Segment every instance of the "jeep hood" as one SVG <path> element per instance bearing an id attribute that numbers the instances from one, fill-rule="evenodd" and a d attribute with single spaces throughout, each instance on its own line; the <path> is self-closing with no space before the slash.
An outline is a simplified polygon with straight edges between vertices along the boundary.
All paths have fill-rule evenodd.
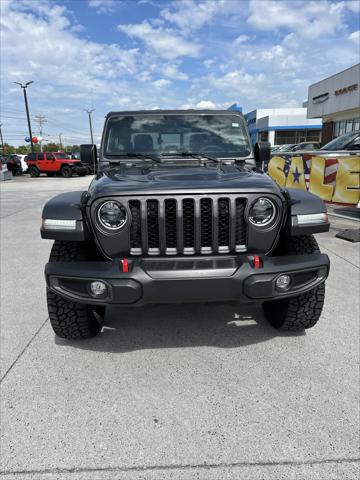
<path id="1" fill-rule="evenodd" d="M 161 194 L 178 193 L 227 192 L 266 192 L 280 194 L 279 188 L 267 174 L 260 172 L 256 172 L 234 165 L 224 165 L 189 167 L 169 167 L 163 165 L 150 167 L 136 166 L 129 167 L 123 166 L 117 168 L 113 168 L 98 174 L 90 185 L 89 190 L 92 199 L 104 196 L 142 194 Z"/>

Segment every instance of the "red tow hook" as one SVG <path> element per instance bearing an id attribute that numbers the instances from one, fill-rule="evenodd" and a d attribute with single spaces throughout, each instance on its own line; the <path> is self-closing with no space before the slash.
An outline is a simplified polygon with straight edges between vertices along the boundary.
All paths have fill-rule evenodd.
<path id="1" fill-rule="evenodd" d="M 253 260 L 253 265 L 254 269 L 257 269 L 262 268 L 262 262 L 261 258 L 257 255 L 254 255 Z"/>
<path id="2" fill-rule="evenodd" d="M 125 258 L 121 260 L 122 268 L 122 272 L 124 273 L 128 273 L 129 271 L 129 264 L 128 259 L 125 259 Z"/>

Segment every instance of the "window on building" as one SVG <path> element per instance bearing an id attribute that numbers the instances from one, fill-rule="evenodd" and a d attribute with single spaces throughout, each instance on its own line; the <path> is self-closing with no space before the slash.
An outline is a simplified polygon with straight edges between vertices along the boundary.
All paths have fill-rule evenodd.
<path id="1" fill-rule="evenodd" d="M 303 142 L 320 142 L 321 130 L 319 129 L 310 129 L 306 130 L 283 130 L 275 131 L 275 145 L 293 144 L 297 144 Z"/>
<path id="2" fill-rule="evenodd" d="M 334 138 L 335 138 L 345 133 L 348 133 L 354 131 L 360 130 L 360 119 L 358 116 L 357 118 L 351 119 L 345 121 L 345 120 L 334 122 L 333 137 Z"/>

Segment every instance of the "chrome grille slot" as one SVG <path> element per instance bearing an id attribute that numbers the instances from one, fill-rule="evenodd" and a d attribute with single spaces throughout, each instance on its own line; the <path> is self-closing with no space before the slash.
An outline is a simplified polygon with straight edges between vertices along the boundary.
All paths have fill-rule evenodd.
<path id="1" fill-rule="evenodd" d="M 236 217 L 235 240 L 236 244 L 235 249 L 237 251 L 242 251 L 246 250 L 246 223 L 244 213 L 245 215 L 246 200 L 239 198 L 237 198 L 235 203 L 236 207 Z"/>
<path id="2" fill-rule="evenodd" d="M 166 245 L 166 251 L 173 251 L 177 250 L 177 203 L 175 199 L 166 199 L 164 203 L 165 203 L 165 223 Z"/>
<path id="3" fill-rule="evenodd" d="M 140 201 L 136 200 L 130 200 L 129 203 L 129 207 L 131 214 L 130 238 L 130 242 L 133 249 L 141 249 L 141 206 Z"/>
<path id="4" fill-rule="evenodd" d="M 130 248 L 130 254 L 135 255 L 145 254 L 150 255 L 185 255 L 238 252 L 246 252 L 247 226 L 245 216 L 246 198 L 238 198 L 214 195 L 204 197 L 200 195 L 188 196 L 179 195 L 171 198 L 165 197 L 147 197 L 140 200 L 134 199 L 128 199 L 128 206 L 131 213 L 131 224 L 129 232 Z"/>
<path id="5" fill-rule="evenodd" d="M 160 244 L 159 233 L 159 209 L 158 200 L 147 200 L 147 217 L 148 239 L 148 243 L 149 253 L 156 254 L 156 249 L 159 249 Z"/>
<path id="6" fill-rule="evenodd" d="M 201 246 L 202 250 L 209 249 L 211 250 L 212 244 L 213 220 L 212 203 L 212 199 L 208 198 L 200 199 L 201 230 Z"/>
<path id="7" fill-rule="evenodd" d="M 219 225 L 218 236 L 219 252 L 230 252 L 230 202 L 228 198 L 220 198 L 218 201 L 218 221 Z"/>
<path id="8" fill-rule="evenodd" d="M 195 216 L 194 201 L 191 197 L 183 200 L 183 237 L 184 253 L 195 253 L 193 252 L 195 245 Z"/>

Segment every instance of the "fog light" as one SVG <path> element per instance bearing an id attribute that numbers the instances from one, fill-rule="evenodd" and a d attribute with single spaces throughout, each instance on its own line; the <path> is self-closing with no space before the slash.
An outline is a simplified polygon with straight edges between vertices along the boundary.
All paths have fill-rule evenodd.
<path id="1" fill-rule="evenodd" d="M 107 292 L 107 288 L 106 284 L 100 281 L 94 281 L 90 283 L 90 287 L 91 295 L 95 297 L 99 297 L 104 296 Z"/>
<path id="2" fill-rule="evenodd" d="M 281 292 L 287 291 L 290 287 L 291 281 L 291 277 L 288 275 L 280 275 L 276 280 L 276 289 Z"/>

